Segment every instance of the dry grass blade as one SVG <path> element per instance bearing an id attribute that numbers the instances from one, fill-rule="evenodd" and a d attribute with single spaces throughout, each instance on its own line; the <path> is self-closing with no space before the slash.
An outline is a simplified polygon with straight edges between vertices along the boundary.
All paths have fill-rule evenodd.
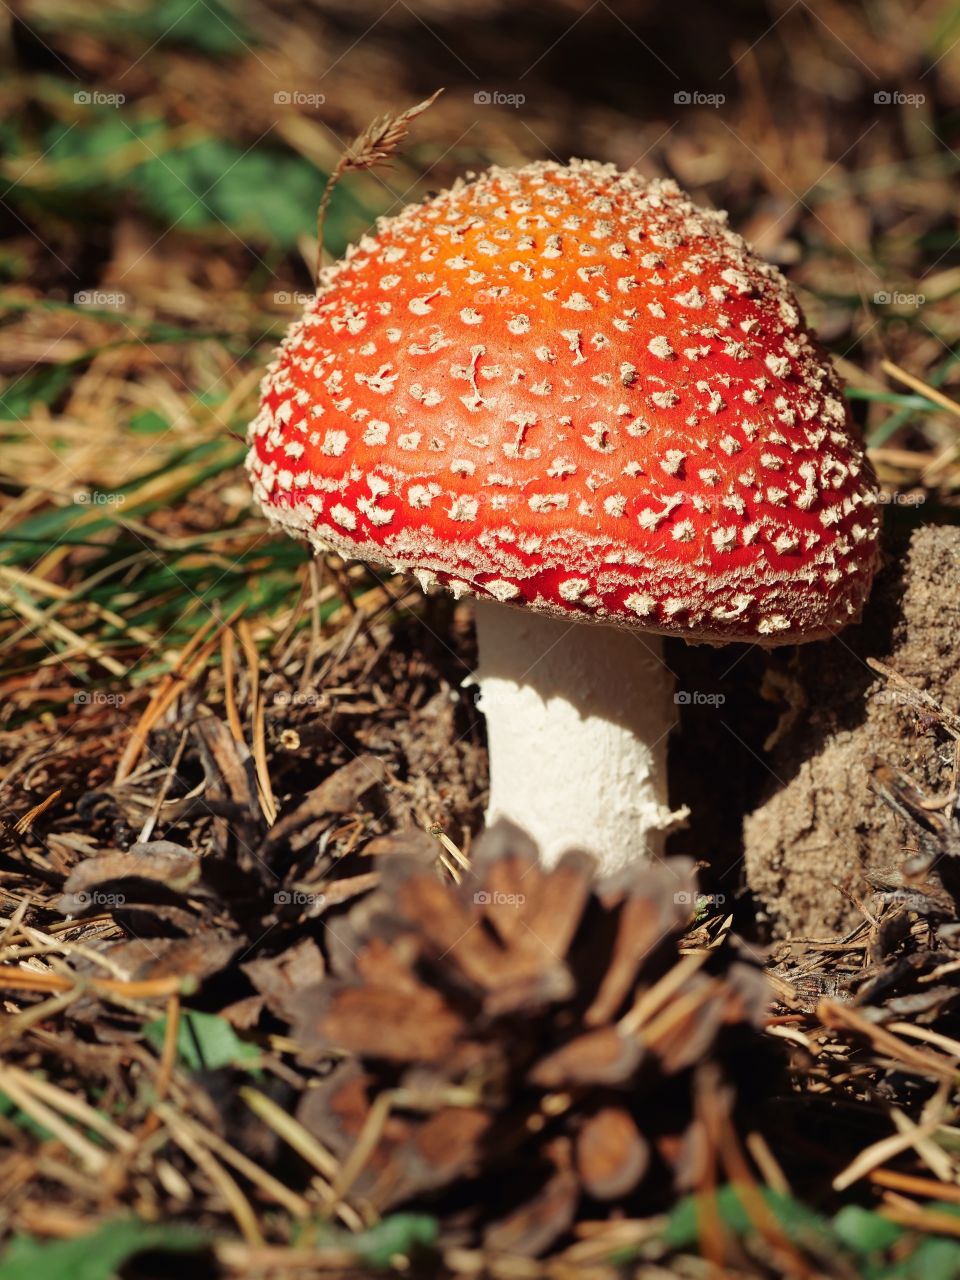
<path id="1" fill-rule="evenodd" d="M 258 657 L 253 635 L 244 619 L 237 625 L 241 643 L 249 670 L 251 714 L 253 719 L 253 752 L 258 788 L 259 803 L 268 826 L 272 826 L 277 819 L 278 807 L 273 793 L 267 761 L 265 734 L 265 714 L 263 697 L 260 689 Z"/>
<path id="2" fill-rule="evenodd" d="M 75 1155 L 89 1173 L 99 1174 L 105 1169 L 108 1159 L 104 1152 L 94 1145 L 76 1129 L 65 1121 L 44 1101 L 37 1096 L 29 1076 L 22 1072 L 15 1074 L 13 1068 L 0 1068 L 0 1088 L 12 1101 L 21 1110 L 35 1122 L 46 1129 Z"/>
<path id="3" fill-rule="evenodd" d="M 180 740 L 165 774 L 164 781 L 158 792 L 150 813 L 141 830 L 139 836 L 140 842 L 145 842 L 150 839 L 175 776 L 188 741 L 188 733 L 185 729 L 181 734 Z"/>
<path id="4" fill-rule="evenodd" d="M 317 260 L 316 283 L 319 290 L 324 250 L 324 222 L 331 197 L 338 182 L 347 172 L 372 168 L 389 160 L 408 136 L 410 123 L 432 106 L 443 91 L 441 87 L 428 98 L 399 114 L 386 113 L 374 119 L 353 141 L 343 153 L 329 176 L 318 207 L 317 222 L 318 255 Z"/>
<path id="5" fill-rule="evenodd" d="M 937 1046 L 960 1060 L 960 1041 L 925 1027 L 918 1027 L 906 1022 L 890 1022 L 887 1029 L 893 1033 L 911 1038 L 918 1039 Z"/>
<path id="6" fill-rule="evenodd" d="M 236 742 L 245 745 L 242 726 L 237 705 L 235 682 L 235 637 L 233 631 L 229 628 L 223 632 L 221 650 L 225 705 L 228 724 Z"/>
<path id="7" fill-rule="evenodd" d="M 921 1128 L 899 1109 L 893 1106 L 889 1113 L 899 1134 L 910 1137 L 911 1143 L 917 1156 L 935 1178 L 948 1182 L 953 1178 L 953 1163 L 950 1155 L 941 1148 L 935 1137 L 927 1136 L 921 1132 Z M 921 1120 L 933 1123 L 939 1121 L 943 1124 L 942 1101 L 936 1115 L 929 1114 L 931 1110 L 929 1102 L 921 1115 Z"/>
<path id="8" fill-rule="evenodd" d="M 157 1112 L 168 1128 L 174 1140 L 206 1176 L 225 1202 L 247 1244 L 256 1247 L 262 1246 L 265 1242 L 255 1214 L 246 1196 L 238 1184 L 211 1152 L 196 1137 L 193 1126 L 175 1109 L 162 1103 L 157 1106 Z"/>
<path id="9" fill-rule="evenodd" d="M 756 1129 L 746 1136 L 745 1144 L 750 1155 L 768 1187 L 782 1195 L 791 1195 L 790 1185 L 781 1167 L 763 1134 Z"/>
<path id="10" fill-rule="evenodd" d="M 710 957 L 707 951 L 689 953 L 681 957 L 668 973 L 652 987 L 638 995 L 632 1008 L 620 1021 L 619 1028 L 624 1033 L 633 1033 L 639 1030 L 672 1000 L 690 976 L 698 971 Z"/>
<path id="11" fill-rule="evenodd" d="M 789 1273 L 798 1277 L 809 1277 L 813 1275 L 811 1268 L 785 1232 L 766 1202 L 738 1140 L 737 1132 L 728 1114 L 724 1114 L 719 1125 L 719 1154 L 731 1183 L 737 1186 L 746 1213 L 756 1230 L 776 1251 L 783 1263 L 789 1265 Z"/>
<path id="12" fill-rule="evenodd" d="M 233 1275 L 243 1277 L 255 1275 L 314 1277 L 325 1272 L 344 1278 L 357 1275 L 354 1265 L 356 1258 L 351 1250 L 341 1247 L 323 1246 L 319 1248 L 299 1249 L 271 1246 L 255 1249 L 236 1242 L 228 1241 L 217 1244 L 215 1249 L 217 1260 Z"/>
<path id="13" fill-rule="evenodd" d="M 360 1231 L 364 1224 L 358 1212 L 337 1196 L 331 1185 L 339 1175 L 340 1165 L 333 1155 L 295 1119 L 260 1091 L 245 1085 L 237 1092 L 249 1108 L 292 1149 L 317 1171 L 312 1183 L 324 1202 L 340 1219 L 349 1230 Z"/>
<path id="14" fill-rule="evenodd" d="M 134 728 L 116 770 L 115 781 L 121 783 L 132 773 L 146 745 L 150 731 L 180 695 L 201 672 L 207 660 L 218 646 L 222 635 L 239 617 L 243 610 L 242 605 L 214 631 L 212 638 L 202 640 L 216 620 L 210 618 L 203 624 L 181 652 L 171 672 L 159 685 Z"/>
<path id="15" fill-rule="evenodd" d="M 64 1115 L 69 1117 L 103 1137 L 120 1150 L 129 1152 L 135 1145 L 134 1138 L 85 1101 L 35 1075 L 11 1066 L 6 1068 L 6 1079 L 19 1083 L 24 1090 Z"/>
<path id="16" fill-rule="evenodd" d="M 126 676 L 126 668 L 120 663 L 104 652 L 100 646 L 87 640 L 12 591 L 0 589 L 0 602 L 12 611 L 20 614 L 28 625 L 42 629 L 46 628 L 54 639 L 68 646 L 71 652 L 87 656 L 102 666 L 114 676 L 121 677 Z"/>
<path id="17" fill-rule="evenodd" d="M 960 404 L 889 360 L 883 360 L 880 365 L 890 377 L 909 387 L 914 391 L 954 415 L 960 417 Z"/>
<path id="18" fill-rule="evenodd" d="M 239 1095 L 252 1111 L 279 1135 L 326 1179 L 332 1180 L 338 1176 L 339 1162 L 318 1141 L 274 1102 L 259 1091 L 249 1087 L 240 1088 Z"/>
<path id="19" fill-rule="evenodd" d="M 261 1190 L 268 1197 L 284 1207 L 295 1217 L 302 1219 L 309 1215 L 310 1207 L 307 1201 L 287 1187 L 213 1132 L 165 1103 L 158 1108 L 158 1112 L 168 1125 L 171 1117 L 175 1117 L 175 1122 L 190 1138 L 222 1159 Z"/>

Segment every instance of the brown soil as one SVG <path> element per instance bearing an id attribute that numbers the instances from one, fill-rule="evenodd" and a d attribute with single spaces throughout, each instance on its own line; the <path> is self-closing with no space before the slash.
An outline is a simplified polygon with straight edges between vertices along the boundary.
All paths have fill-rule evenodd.
<path id="1" fill-rule="evenodd" d="M 916 530 L 904 548 L 891 549 L 863 623 L 834 640 L 770 657 L 762 693 L 787 704 L 766 760 L 772 773 L 764 800 L 743 821 L 746 879 L 758 902 L 760 917 L 776 936 L 840 934 L 864 918 L 853 899 L 900 883 L 903 860 L 915 852 L 903 826 L 872 785 L 872 769 L 881 762 L 905 771 L 926 794 L 944 794 L 956 768 L 953 750 L 902 694 L 866 665 L 865 658 L 878 658 L 917 688 L 927 692 L 952 711 L 960 705 L 960 606 L 956 595 L 960 572 L 960 528 L 933 525 Z"/>

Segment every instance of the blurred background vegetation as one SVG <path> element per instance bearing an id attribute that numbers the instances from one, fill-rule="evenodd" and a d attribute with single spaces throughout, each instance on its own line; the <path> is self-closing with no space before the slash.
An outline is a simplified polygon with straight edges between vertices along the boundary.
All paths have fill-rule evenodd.
<path id="1" fill-rule="evenodd" d="M 538 0 L 519 6 L 500 0 L 311 0 L 106 0 L 21 0 L 0 10 L 4 72 L 0 94 L 0 667 L 6 678 L 0 716 L 12 724 L 80 685 L 122 680 L 135 686 L 169 665 L 202 624 L 243 611 L 259 643 L 295 623 L 308 554 L 286 537 L 271 535 L 250 507 L 240 459 L 263 365 L 312 284 L 316 205 L 327 174 L 349 140 L 378 113 L 401 109 L 446 86 L 393 167 L 350 177 L 336 189 L 327 223 L 327 250 L 336 255 L 380 216 L 483 165 L 580 154 L 675 178 L 701 202 L 729 208 L 733 225 L 790 275 L 811 318 L 836 357 L 890 493 L 930 495 L 923 512 L 951 516 L 959 474 L 956 451 L 960 269 L 960 7 L 938 0 L 689 2 L 680 12 L 651 0 Z"/>

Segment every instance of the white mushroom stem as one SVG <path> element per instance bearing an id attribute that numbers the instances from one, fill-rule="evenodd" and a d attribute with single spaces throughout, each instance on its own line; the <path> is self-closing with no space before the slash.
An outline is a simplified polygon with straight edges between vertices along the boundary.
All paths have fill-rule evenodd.
<path id="1" fill-rule="evenodd" d="M 553 865 L 568 848 L 585 849 L 596 857 L 603 874 L 661 853 L 665 831 L 684 815 L 671 813 L 667 804 L 666 740 L 675 719 L 672 675 L 661 660 L 661 638 L 613 627 L 568 620 L 479 598 L 475 609 L 480 661 L 474 679 L 480 690 L 479 705 L 486 719 L 490 760 L 490 797 L 486 822 L 506 817 L 528 832 L 538 844 L 544 864 Z"/>

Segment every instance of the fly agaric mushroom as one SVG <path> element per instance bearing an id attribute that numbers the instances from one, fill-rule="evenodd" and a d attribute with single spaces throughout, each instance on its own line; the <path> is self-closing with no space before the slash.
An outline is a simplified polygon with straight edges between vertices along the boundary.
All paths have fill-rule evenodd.
<path id="1" fill-rule="evenodd" d="M 256 498 L 266 514 L 320 548 L 415 574 L 424 588 L 437 584 L 477 597 L 480 702 L 489 730 L 491 789 L 488 818 L 508 817 L 533 835 L 547 864 L 574 845 L 594 852 L 607 871 L 656 851 L 671 818 L 666 802 L 666 738 L 672 722 L 672 678 L 660 659 L 660 634 L 702 642 L 796 643 L 826 637 L 859 615 L 878 557 L 875 484 L 828 359 L 813 339 L 784 278 L 727 228 L 725 214 L 698 209 L 675 184 L 576 160 L 489 171 L 385 220 L 329 270 L 266 373 L 247 460 Z"/>

